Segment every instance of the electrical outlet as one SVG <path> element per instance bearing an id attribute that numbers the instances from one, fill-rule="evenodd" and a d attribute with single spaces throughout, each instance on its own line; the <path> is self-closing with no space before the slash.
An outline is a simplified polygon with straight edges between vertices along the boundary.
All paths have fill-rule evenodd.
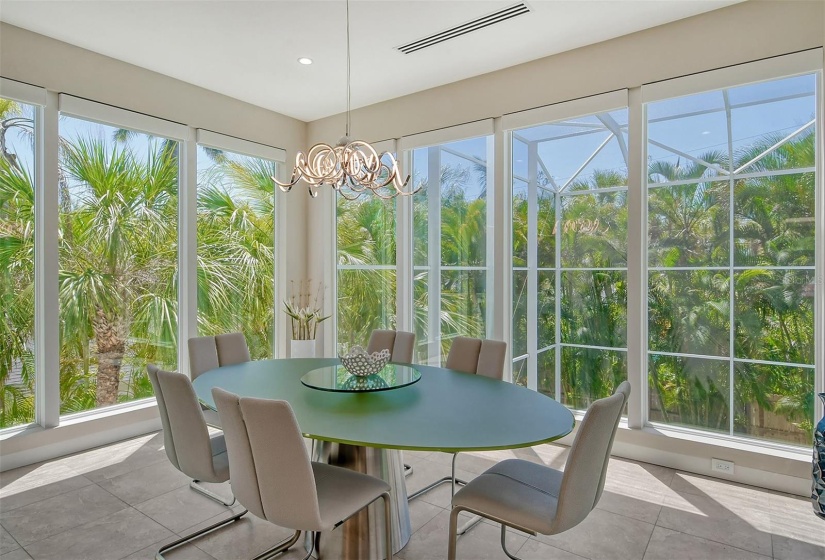
<path id="1" fill-rule="evenodd" d="M 712 471 L 720 472 L 727 474 L 734 474 L 734 469 L 735 465 L 734 462 L 713 458 L 712 461 Z"/>

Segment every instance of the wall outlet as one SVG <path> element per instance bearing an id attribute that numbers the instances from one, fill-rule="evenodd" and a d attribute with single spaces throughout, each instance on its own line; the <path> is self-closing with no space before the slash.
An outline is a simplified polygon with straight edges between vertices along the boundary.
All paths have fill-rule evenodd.
<path id="1" fill-rule="evenodd" d="M 733 462 L 715 458 L 712 458 L 712 462 L 711 466 L 713 471 L 719 472 L 732 475 L 734 472 L 735 463 Z"/>

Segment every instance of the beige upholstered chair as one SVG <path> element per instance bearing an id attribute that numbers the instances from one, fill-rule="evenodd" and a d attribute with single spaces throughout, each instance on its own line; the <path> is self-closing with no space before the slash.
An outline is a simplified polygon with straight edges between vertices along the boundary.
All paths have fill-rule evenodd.
<path id="1" fill-rule="evenodd" d="M 240 503 L 256 516 L 283 527 L 296 528 L 296 534 L 259 556 L 269 558 L 287 549 L 298 541 L 301 531 L 315 532 L 316 536 L 312 541 L 314 546 L 320 532 L 331 530 L 381 497 L 384 502 L 386 556 L 392 558 L 389 485 L 380 479 L 340 467 L 310 461 L 296 418 L 288 401 L 246 398 L 215 388 L 212 392 L 223 425 L 233 477 L 231 482 L 233 491 Z"/>
<path id="2" fill-rule="evenodd" d="M 415 341 L 415 334 L 410 332 L 389 330 L 379 330 L 377 329 L 372 331 L 367 350 L 369 354 L 385 349 L 390 350 L 391 356 L 390 361 L 398 363 L 412 363 Z"/>
<path id="3" fill-rule="evenodd" d="M 165 450 L 170 462 L 179 470 L 193 479 L 190 485 L 192 489 L 226 506 L 232 506 L 234 499 L 229 502 L 199 485 L 200 481 L 219 483 L 229 480 L 229 462 L 223 435 L 210 435 L 203 417 L 200 406 L 189 378 L 184 374 L 162 370 L 152 365 L 148 365 L 147 369 L 156 397 L 162 424 Z M 157 554 L 161 559 L 163 553 L 207 532 L 200 531 L 183 537 L 163 547 Z M 233 521 L 238 517 L 233 517 L 214 525 L 212 529 Z"/>
<path id="4" fill-rule="evenodd" d="M 502 341 L 461 337 L 455 337 L 453 341 L 444 367 L 457 371 L 485 376 L 499 380 L 503 380 L 504 366 L 507 344 Z M 455 478 L 455 467 L 458 454 L 453 452 L 451 467 L 451 476 L 443 477 L 411 494 L 408 499 L 414 499 L 443 484 L 450 483 L 452 492 L 454 495 L 456 485 L 465 485 L 466 481 Z"/>
<path id="5" fill-rule="evenodd" d="M 507 551 L 505 538 L 507 526 L 534 535 L 538 533 L 550 535 L 567 531 L 582 522 L 597 504 L 603 491 L 609 458 L 618 424 L 631 390 L 629 382 L 625 381 L 618 387 L 613 395 L 594 402 L 585 414 L 570 450 L 564 472 L 546 466 L 519 459 L 506 460 L 490 468 L 457 492 L 453 497 L 450 524 L 448 559 L 454 560 L 456 556 L 456 535 L 458 516 L 463 511 L 468 511 L 501 524 L 501 545 L 508 557 L 517 558 Z"/>
<path id="6" fill-rule="evenodd" d="M 193 337 L 188 340 L 188 347 L 190 370 L 190 376 L 193 381 L 199 376 L 207 371 L 220 367 L 250 361 L 250 354 L 243 334 L 238 332 L 212 336 Z M 220 420 L 217 412 L 202 405 L 203 414 L 207 424 L 214 427 L 220 428 Z"/>

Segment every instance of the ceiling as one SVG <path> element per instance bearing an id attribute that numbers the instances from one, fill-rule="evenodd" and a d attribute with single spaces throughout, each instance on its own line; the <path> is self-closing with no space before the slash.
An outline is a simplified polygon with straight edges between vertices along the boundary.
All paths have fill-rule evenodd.
<path id="1" fill-rule="evenodd" d="M 142 1 L 54 1 L 0 0 L 0 20 L 8 23 L 212 90 L 307 122 L 346 110 L 346 53 L 345 6 L 344 0 L 262 1 L 232 0 Z M 352 108 L 356 108 L 511 66 L 734 4 L 743 0 L 527 0 L 532 12 L 408 55 L 402 54 L 394 48 L 515 4 L 518 0 L 351 0 Z M 306 67 L 297 62 L 298 57 L 311 57 L 315 63 Z"/>

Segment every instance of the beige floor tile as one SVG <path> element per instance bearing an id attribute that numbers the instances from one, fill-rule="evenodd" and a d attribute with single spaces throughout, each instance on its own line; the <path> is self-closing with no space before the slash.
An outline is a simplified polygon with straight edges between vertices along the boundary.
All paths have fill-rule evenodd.
<path id="1" fill-rule="evenodd" d="M 58 459 L 57 463 L 71 466 L 72 469 L 97 483 L 160 461 L 168 460 L 163 449 L 163 438 L 160 432 L 127 440 Z"/>
<path id="2" fill-rule="evenodd" d="M 413 474 L 406 478 L 407 494 L 409 495 L 437 480 L 451 474 L 450 466 L 436 463 L 427 459 L 415 462 Z M 441 508 L 449 508 L 451 504 L 450 483 L 446 482 L 416 499 L 425 501 Z M 461 468 L 457 468 L 456 475 L 459 480 L 471 481 L 478 473 L 467 471 Z"/>
<path id="3" fill-rule="evenodd" d="M 770 496 L 770 507 L 769 511 L 774 557 L 780 560 L 791 560 L 799 558 L 807 558 L 819 560 L 825 560 L 825 520 L 820 519 L 813 513 L 810 500 L 803 498 L 782 494 Z"/>
<path id="4" fill-rule="evenodd" d="M 547 544 L 575 554 L 596 560 L 602 559 L 619 560 L 641 559 L 654 528 L 651 524 L 595 508 L 581 524 L 563 533 L 556 535 L 537 535 L 535 538 Z"/>
<path id="5" fill-rule="evenodd" d="M 398 553 L 395 557 L 405 560 L 442 559 L 447 557 L 449 522 L 449 512 L 443 511 L 413 534 L 407 546 Z M 464 536 L 459 537 L 457 544 L 457 559 L 463 559 L 484 560 L 506 558 L 500 548 L 500 532 L 498 527 L 486 523 L 482 523 Z M 512 550 L 519 550 L 528 537 L 518 534 L 508 533 L 507 546 Z"/>
<path id="6" fill-rule="evenodd" d="M 294 531 L 280 527 L 248 514 L 238 521 L 217 530 L 199 539 L 194 543 L 197 547 L 218 560 L 235 560 L 243 558 L 252 558 L 292 535 Z M 209 525 L 221 520 L 224 516 L 218 516 L 189 529 L 193 531 Z"/>
<path id="7" fill-rule="evenodd" d="M 99 519 L 35 543 L 26 547 L 27 551 L 37 560 L 118 560 L 172 535 L 169 531 L 133 508 L 128 508 L 107 517 Z"/>
<path id="8" fill-rule="evenodd" d="M 31 560 L 31 556 L 22 548 L 19 548 L 15 550 L 7 553 L 0 554 L 0 560 Z"/>
<path id="9" fill-rule="evenodd" d="M 721 504 L 717 499 L 705 495 L 685 494 L 677 497 L 670 496 L 666 497 L 656 525 L 768 556 L 772 554 L 769 517 L 763 503 L 757 508 L 734 510 Z"/>
<path id="10" fill-rule="evenodd" d="M 0 503 L 3 511 L 7 511 L 21 507 L 90 485 L 92 481 L 77 473 L 66 465 L 51 463 L 40 463 L 0 473 Z"/>
<path id="11" fill-rule="evenodd" d="M 422 527 L 445 509 L 444 509 L 429 503 L 423 500 L 415 500 L 409 504 L 409 509 L 411 525 L 412 534 Z"/>
<path id="12" fill-rule="evenodd" d="M 0 512 L 0 522 L 19 544 L 25 547 L 31 543 L 41 540 L 94 520 L 111 515 L 126 508 L 127 504 L 95 485 L 91 485 L 13 510 Z"/>
<path id="13" fill-rule="evenodd" d="M 727 545 L 661 527 L 656 527 L 648 545 L 644 560 L 768 560 L 770 556 L 764 556 Z"/>
<path id="14" fill-rule="evenodd" d="M 523 560 L 546 560 L 550 559 L 557 560 L 582 560 L 582 557 L 554 547 L 530 537 L 519 550 L 515 551 L 508 548 L 511 552 Z"/>
<path id="15" fill-rule="evenodd" d="M 211 556 L 199 549 L 194 544 L 188 543 L 163 554 L 166 560 L 215 560 Z M 155 560 L 155 555 L 161 547 L 178 539 L 178 535 L 174 535 L 146 547 L 124 558 L 123 560 Z"/>
<path id="16" fill-rule="evenodd" d="M 178 533 L 224 512 L 228 518 L 232 513 L 231 509 L 208 498 L 196 492 L 187 485 L 141 503 L 134 507 L 157 522 L 174 532 Z"/>
<path id="17" fill-rule="evenodd" d="M 0 554 L 4 554 L 20 548 L 19 543 L 0 525 Z"/>
<path id="18" fill-rule="evenodd" d="M 598 509 L 622 515 L 652 524 L 656 524 L 664 499 L 664 494 L 653 491 L 649 492 L 624 488 L 613 490 L 606 487 L 597 505 Z"/>
<path id="19" fill-rule="evenodd" d="M 130 472 L 125 473 L 99 483 L 101 487 L 118 497 L 130 505 L 136 505 L 190 483 L 190 479 L 176 469 L 167 460 L 146 466 Z"/>

